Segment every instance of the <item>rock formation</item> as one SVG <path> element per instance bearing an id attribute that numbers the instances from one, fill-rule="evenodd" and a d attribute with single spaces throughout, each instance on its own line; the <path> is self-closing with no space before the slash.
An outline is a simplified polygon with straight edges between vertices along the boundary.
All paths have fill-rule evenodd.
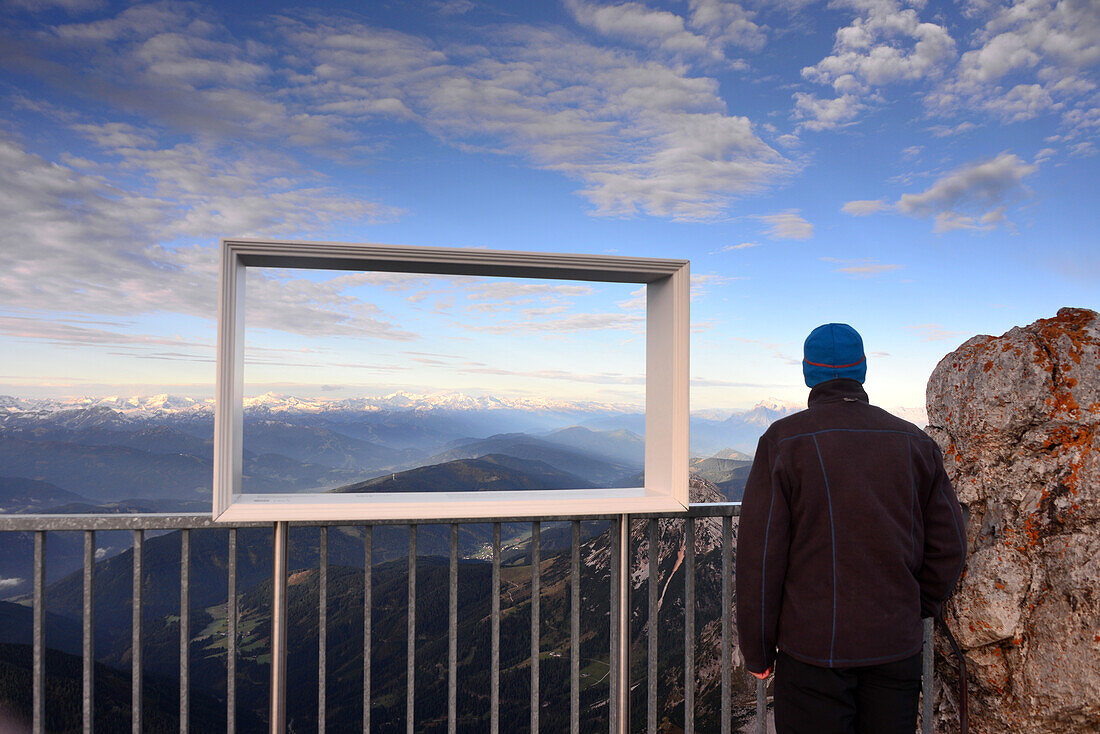
<path id="1" fill-rule="evenodd" d="M 945 609 L 945 617 L 967 656 L 971 732 L 1100 732 L 1100 326 L 1100 317 L 1093 310 L 1062 308 L 1055 317 L 1014 329 L 999 337 L 976 336 L 940 361 L 927 387 L 928 431 L 938 442 L 968 520 L 968 558 L 963 578 Z M 936 732 L 957 731 L 957 669 L 944 640 L 937 638 Z"/>

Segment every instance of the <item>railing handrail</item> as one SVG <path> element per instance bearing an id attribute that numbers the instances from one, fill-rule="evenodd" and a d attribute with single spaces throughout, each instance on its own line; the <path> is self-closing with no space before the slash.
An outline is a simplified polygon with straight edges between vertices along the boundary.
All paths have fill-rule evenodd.
<path id="1" fill-rule="evenodd" d="M 258 521 L 223 523 L 213 520 L 209 514 L 193 513 L 172 513 L 58 514 L 40 513 L 36 514 L 0 514 L 0 531 L 160 530 L 183 529 L 219 529 L 254 527 L 271 528 L 273 521 Z M 405 519 L 363 520 L 326 520 L 290 521 L 290 525 L 297 527 L 388 525 L 431 525 L 509 523 L 589 521 L 594 520 L 612 521 L 621 518 L 620 514 L 557 514 L 502 517 L 449 518 L 430 521 L 412 521 Z M 741 502 L 721 503 L 691 503 L 684 511 L 630 514 L 632 519 L 682 519 L 687 518 L 740 516 Z"/>

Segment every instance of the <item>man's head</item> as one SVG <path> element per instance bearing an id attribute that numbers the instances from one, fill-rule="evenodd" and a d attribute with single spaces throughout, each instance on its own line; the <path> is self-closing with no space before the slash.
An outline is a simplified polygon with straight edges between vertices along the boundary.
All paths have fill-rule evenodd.
<path id="1" fill-rule="evenodd" d="M 815 328 L 805 340 L 803 368 L 806 385 L 811 388 L 822 382 L 839 378 L 853 379 L 863 384 L 866 377 L 866 359 L 861 338 L 858 332 L 847 324 L 829 323 Z"/>

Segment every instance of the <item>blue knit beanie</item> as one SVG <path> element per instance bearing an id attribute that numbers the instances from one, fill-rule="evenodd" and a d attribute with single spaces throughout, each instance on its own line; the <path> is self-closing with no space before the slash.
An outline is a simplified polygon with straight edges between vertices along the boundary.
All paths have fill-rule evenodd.
<path id="1" fill-rule="evenodd" d="M 862 340 L 858 332 L 847 324 L 831 323 L 816 327 L 805 340 L 803 368 L 806 385 L 811 388 L 824 381 L 840 378 L 854 379 L 863 384 L 866 377 L 866 360 Z"/>

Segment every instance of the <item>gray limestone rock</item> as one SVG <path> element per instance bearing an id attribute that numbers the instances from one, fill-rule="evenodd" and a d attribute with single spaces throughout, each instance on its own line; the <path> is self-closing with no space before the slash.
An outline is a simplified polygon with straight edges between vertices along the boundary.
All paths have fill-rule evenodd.
<path id="1" fill-rule="evenodd" d="M 928 432 L 938 441 L 968 520 L 968 559 L 963 578 L 945 608 L 945 617 L 967 656 L 971 732 L 1100 732 L 1100 317 L 1093 310 L 1062 308 L 1055 318 L 1041 320 L 998 337 L 975 336 L 943 359 L 932 374 L 927 387 Z M 937 636 L 936 732 L 957 731 L 957 669 L 945 641 Z"/>

